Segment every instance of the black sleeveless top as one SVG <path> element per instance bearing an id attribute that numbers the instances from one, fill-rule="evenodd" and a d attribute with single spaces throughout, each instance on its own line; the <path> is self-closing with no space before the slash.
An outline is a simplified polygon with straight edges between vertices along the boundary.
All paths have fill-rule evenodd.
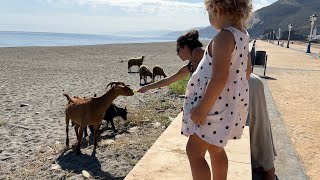
<path id="1" fill-rule="evenodd" d="M 193 66 L 191 61 L 189 61 L 189 63 L 187 65 L 188 69 L 191 75 L 194 71 Z"/>

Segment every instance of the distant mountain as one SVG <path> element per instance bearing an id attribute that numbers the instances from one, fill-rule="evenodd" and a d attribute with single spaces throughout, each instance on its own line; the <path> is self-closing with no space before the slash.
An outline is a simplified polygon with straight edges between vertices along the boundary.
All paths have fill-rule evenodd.
<path id="1" fill-rule="evenodd" d="M 165 37 L 173 37 L 177 38 L 183 34 L 193 29 L 195 29 L 199 31 L 200 40 L 201 39 L 205 39 L 214 37 L 216 35 L 217 31 L 212 28 L 211 26 L 206 26 L 208 27 L 197 27 L 193 28 L 183 31 L 176 31 L 168 33 L 163 35 Z"/>
<path id="2" fill-rule="evenodd" d="M 254 25 L 248 30 L 251 36 L 258 37 L 268 32 L 275 30 L 276 34 L 278 34 L 278 28 L 281 28 L 283 37 L 287 37 L 288 31 L 288 24 L 292 24 L 293 28 L 292 29 L 292 39 L 301 39 L 299 38 L 305 39 L 309 35 L 311 26 L 310 21 L 310 16 L 315 13 L 320 16 L 320 0 L 278 0 L 278 1 L 268 6 L 255 11 Z M 320 21 L 319 17 L 315 25 L 319 27 Z"/>

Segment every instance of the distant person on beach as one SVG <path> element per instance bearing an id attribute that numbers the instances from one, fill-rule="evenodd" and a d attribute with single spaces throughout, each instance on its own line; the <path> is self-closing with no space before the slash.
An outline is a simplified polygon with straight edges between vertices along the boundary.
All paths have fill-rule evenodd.
<path id="1" fill-rule="evenodd" d="M 201 60 L 205 51 L 202 49 L 203 45 L 199 40 L 199 34 L 197 30 L 192 30 L 180 36 L 177 40 L 176 48 L 177 54 L 183 62 L 189 60 L 189 62 L 185 65 L 180 68 L 176 73 L 159 81 L 145 86 L 139 89 L 138 92 L 144 93 L 151 89 L 167 86 L 192 74 Z"/>
<path id="2" fill-rule="evenodd" d="M 181 134 L 189 136 L 189 138 L 186 149 L 190 164 L 192 175 L 194 180 L 211 180 L 211 174 L 214 179 L 223 180 L 227 180 L 228 163 L 228 159 L 224 149 L 229 139 L 240 139 L 243 131 L 248 114 L 249 96 L 249 86 L 248 81 L 251 71 L 251 67 L 249 49 L 249 36 L 244 27 L 246 21 L 252 10 L 251 0 L 205 0 L 205 5 L 208 12 L 211 25 L 219 31 L 215 38 L 208 45 L 205 51 L 203 58 L 189 80 L 186 91 L 186 95 L 183 108 L 183 120 Z M 212 169 L 212 173 L 204 156 L 207 150 L 210 154 Z"/>

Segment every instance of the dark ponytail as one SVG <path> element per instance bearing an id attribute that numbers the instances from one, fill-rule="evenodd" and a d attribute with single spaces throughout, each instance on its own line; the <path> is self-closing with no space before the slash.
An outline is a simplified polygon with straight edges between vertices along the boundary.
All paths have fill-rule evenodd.
<path id="1" fill-rule="evenodd" d="M 177 39 L 177 43 L 180 47 L 184 47 L 185 45 L 189 47 L 192 52 L 193 50 L 194 49 L 199 47 L 203 47 L 203 45 L 199 40 L 199 32 L 196 30 L 192 30 L 190 31 L 189 31 L 183 35 L 182 35 Z"/>

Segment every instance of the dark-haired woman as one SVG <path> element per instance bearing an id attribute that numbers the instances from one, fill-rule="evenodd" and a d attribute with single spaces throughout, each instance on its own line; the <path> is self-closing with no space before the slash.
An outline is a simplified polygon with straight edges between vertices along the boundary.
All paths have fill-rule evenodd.
<path id="1" fill-rule="evenodd" d="M 159 81 L 145 86 L 139 89 L 138 92 L 144 93 L 151 89 L 167 86 L 176 81 L 180 80 L 193 73 L 203 56 L 204 52 L 203 48 L 202 50 L 203 45 L 199 40 L 199 34 L 197 30 L 192 30 L 180 36 L 177 40 L 176 48 L 177 54 L 183 62 L 189 60 L 188 64 L 187 64 L 183 66 L 174 74 Z"/>

